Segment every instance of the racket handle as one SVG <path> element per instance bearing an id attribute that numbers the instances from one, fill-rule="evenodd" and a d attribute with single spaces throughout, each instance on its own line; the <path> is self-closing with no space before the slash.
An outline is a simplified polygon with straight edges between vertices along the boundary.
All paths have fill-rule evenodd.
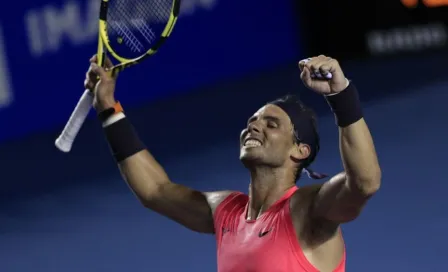
<path id="1" fill-rule="evenodd" d="M 55 142 L 55 146 L 61 151 L 66 152 L 70 152 L 72 145 L 84 122 L 87 117 L 92 106 L 93 100 L 93 96 L 90 90 L 86 90 L 83 94 L 75 108 L 70 117 L 62 132 Z"/>

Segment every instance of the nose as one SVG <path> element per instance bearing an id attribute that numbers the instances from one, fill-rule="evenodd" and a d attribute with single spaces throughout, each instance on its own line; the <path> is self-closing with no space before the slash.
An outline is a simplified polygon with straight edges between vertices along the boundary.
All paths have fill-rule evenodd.
<path id="1" fill-rule="evenodd" d="M 260 133 L 261 131 L 259 124 L 257 122 L 253 122 L 248 125 L 248 130 L 249 132 L 253 132 Z"/>

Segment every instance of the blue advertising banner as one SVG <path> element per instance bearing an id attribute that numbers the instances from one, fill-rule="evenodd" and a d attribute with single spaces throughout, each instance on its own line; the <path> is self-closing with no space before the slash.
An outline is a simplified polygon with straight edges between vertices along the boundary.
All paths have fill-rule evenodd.
<path id="1" fill-rule="evenodd" d="M 123 73 L 119 82 L 119 99 L 128 106 L 140 102 L 147 102 L 165 96 L 169 96 L 218 81 L 240 76 L 246 73 L 272 67 L 280 64 L 294 61 L 299 51 L 294 24 L 292 4 L 288 1 L 264 0 L 183 0 L 180 19 L 170 39 L 155 56 Z M 8 8 L 0 9 L 0 141 L 17 137 L 34 131 L 63 126 L 77 101 L 83 91 L 83 82 L 89 58 L 96 52 L 98 0 L 80 0 L 76 1 L 58 0 L 8 1 Z"/>

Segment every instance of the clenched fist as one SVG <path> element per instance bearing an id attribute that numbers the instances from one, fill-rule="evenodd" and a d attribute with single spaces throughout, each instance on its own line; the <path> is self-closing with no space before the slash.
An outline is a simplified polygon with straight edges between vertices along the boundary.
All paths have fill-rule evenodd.
<path id="1" fill-rule="evenodd" d="M 303 60 L 299 62 L 299 67 L 301 71 L 301 78 L 305 86 L 319 94 L 325 95 L 329 95 L 338 93 L 346 89 L 349 83 L 344 74 L 337 60 L 331 58 L 323 55 L 318 56 L 310 58 Z"/>

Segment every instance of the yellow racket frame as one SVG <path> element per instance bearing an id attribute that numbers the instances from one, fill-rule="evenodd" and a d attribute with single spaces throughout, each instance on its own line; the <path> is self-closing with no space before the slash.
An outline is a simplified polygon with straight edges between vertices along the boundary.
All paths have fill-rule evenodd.
<path id="1" fill-rule="evenodd" d="M 113 58 L 117 60 L 120 64 L 115 65 L 108 71 L 115 75 L 123 70 L 128 67 L 137 64 L 147 57 L 153 55 L 170 35 L 172 32 L 177 21 L 179 13 L 181 0 L 173 0 L 169 18 L 165 27 L 157 43 L 144 54 L 139 57 L 131 59 L 121 57 L 114 51 L 110 45 L 110 41 L 107 32 L 107 12 L 108 8 L 109 0 L 102 0 L 100 8 L 98 42 L 97 57 L 97 61 L 98 65 L 103 66 L 105 58 L 104 46 Z"/>

